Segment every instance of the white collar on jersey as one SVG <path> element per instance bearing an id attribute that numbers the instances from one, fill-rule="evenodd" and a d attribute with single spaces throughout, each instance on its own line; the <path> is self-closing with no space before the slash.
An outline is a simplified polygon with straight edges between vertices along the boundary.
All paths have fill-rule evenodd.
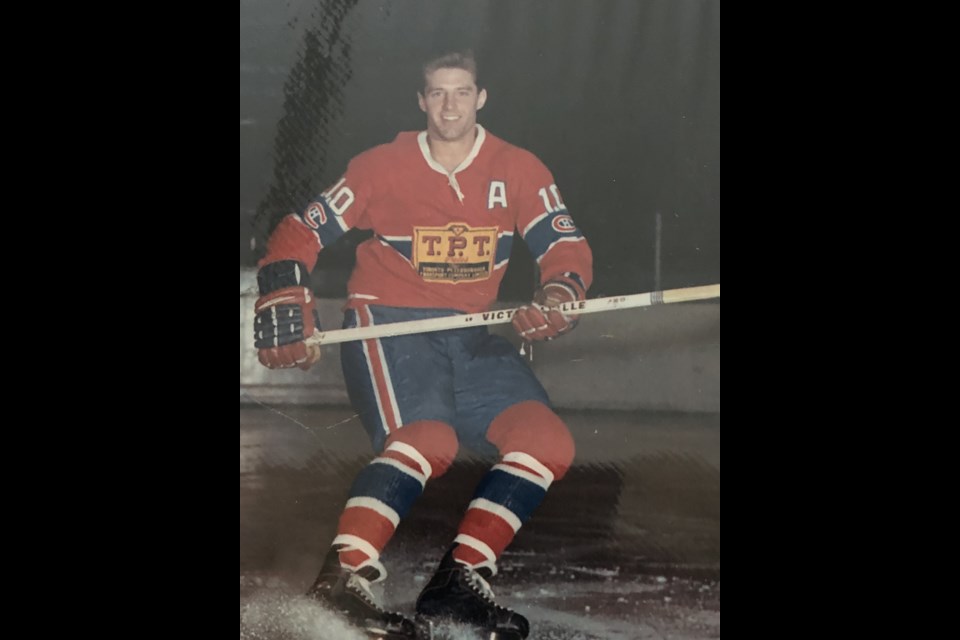
<path id="1" fill-rule="evenodd" d="M 450 185 L 456 193 L 460 202 L 463 202 L 464 196 L 459 187 L 455 174 L 468 168 L 477 156 L 486 138 L 486 130 L 477 122 L 476 127 L 477 135 L 473 146 L 470 152 L 464 160 L 450 173 L 432 157 L 430 150 L 426 131 L 422 131 L 418 136 L 418 142 L 423 156 L 428 165 L 434 170 L 448 177 L 448 181 Z"/>

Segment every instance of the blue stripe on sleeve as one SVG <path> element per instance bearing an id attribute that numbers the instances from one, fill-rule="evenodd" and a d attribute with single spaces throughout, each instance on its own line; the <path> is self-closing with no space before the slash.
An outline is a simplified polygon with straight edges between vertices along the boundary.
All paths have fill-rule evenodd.
<path id="1" fill-rule="evenodd" d="M 582 238 L 583 236 L 579 229 L 575 226 L 566 209 L 562 209 L 548 215 L 527 232 L 524 239 L 528 246 L 535 260 L 539 260 L 556 241 L 565 238 Z"/>
<path id="2" fill-rule="evenodd" d="M 339 223 L 333 211 L 323 196 L 317 196 L 299 215 L 304 224 L 319 235 L 323 247 L 328 247 L 337 241 L 345 232 Z"/>

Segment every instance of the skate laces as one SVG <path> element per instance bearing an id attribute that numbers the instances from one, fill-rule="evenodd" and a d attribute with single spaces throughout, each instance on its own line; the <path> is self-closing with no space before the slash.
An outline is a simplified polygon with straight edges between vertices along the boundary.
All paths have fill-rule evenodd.
<path id="1" fill-rule="evenodd" d="M 490 603 L 495 604 L 493 591 L 488 582 L 477 572 L 467 567 L 466 573 L 468 577 L 468 581 L 473 590 Z"/>
<path id="2" fill-rule="evenodd" d="M 496 611 L 512 616 L 516 613 L 508 608 L 498 604 L 495 600 L 495 596 L 493 591 L 488 582 L 479 573 L 468 567 L 465 567 L 468 578 L 468 586 L 470 586 L 471 590 L 487 602 L 493 606 Z"/>
<path id="3" fill-rule="evenodd" d="M 365 601 L 377 610 L 383 612 L 382 608 L 378 603 L 370 587 L 370 581 L 352 572 L 346 584 Z"/>
<path id="4" fill-rule="evenodd" d="M 388 616 L 401 616 L 402 614 L 385 610 L 378 602 L 370 587 L 371 581 L 353 572 L 348 579 L 346 586 L 363 599 L 368 604 L 379 613 Z"/>

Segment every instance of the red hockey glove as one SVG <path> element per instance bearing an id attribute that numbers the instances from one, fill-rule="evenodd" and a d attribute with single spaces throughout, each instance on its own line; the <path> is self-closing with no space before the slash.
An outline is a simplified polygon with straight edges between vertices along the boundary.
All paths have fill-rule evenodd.
<path id="1" fill-rule="evenodd" d="M 305 371 L 320 359 L 321 353 L 319 345 L 307 345 L 303 340 L 321 330 L 314 297 L 309 285 L 309 279 L 303 264 L 292 261 L 281 261 L 265 265 L 258 274 L 261 297 L 257 301 L 255 307 L 254 337 L 260 363 L 271 369 L 299 367 Z"/>
<path id="2" fill-rule="evenodd" d="M 515 330 L 526 341 L 550 340 L 573 329 L 577 324 L 578 316 L 570 313 L 577 301 L 584 299 L 584 292 L 572 282 L 554 280 L 546 283 L 535 293 L 532 305 L 525 305 L 515 312 L 512 323 Z M 540 305 L 549 309 L 543 311 L 535 305 Z"/>

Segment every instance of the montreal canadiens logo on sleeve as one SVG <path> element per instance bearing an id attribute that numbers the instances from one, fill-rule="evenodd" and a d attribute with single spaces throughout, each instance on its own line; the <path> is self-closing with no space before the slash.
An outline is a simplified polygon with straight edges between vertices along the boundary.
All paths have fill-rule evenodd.
<path id="1" fill-rule="evenodd" d="M 327 222 L 327 217 L 322 204 L 315 202 L 309 205 L 305 213 L 304 218 L 307 224 L 314 229 L 318 229 L 319 227 Z"/>
<path id="2" fill-rule="evenodd" d="M 567 215 L 559 215 L 552 220 L 552 228 L 556 231 L 562 233 L 568 233 L 576 231 L 576 226 L 571 216 Z"/>

